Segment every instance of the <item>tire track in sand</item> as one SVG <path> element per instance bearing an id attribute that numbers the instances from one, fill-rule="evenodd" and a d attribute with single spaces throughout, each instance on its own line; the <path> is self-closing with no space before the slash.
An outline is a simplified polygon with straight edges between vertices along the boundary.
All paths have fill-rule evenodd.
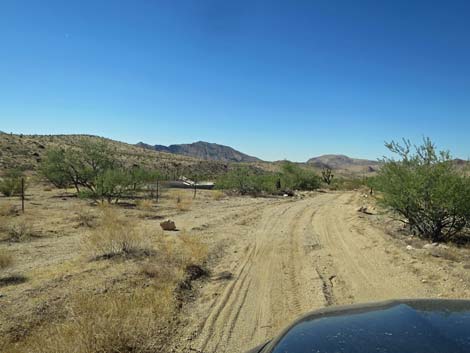
<path id="1" fill-rule="evenodd" d="M 213 352 L 244 352 L 248 347 L 261 343 L 268 337 L 276 333 L 287 323 L 302 313 L 325 304 L 321 289 L 321 281 L 313 266 L 312 257 L 305 249 L 307 242 L 310 247 L 312 241 L 311 224 L 314 211 L 311 205 L 316 198 L 289 203 L 284 203 L 265 208 L 258 226 L 253 232 L 252 244 L 248 254 L 237 272 L 234 280 L 225 289 L 214 305 L 200 329 L 200 333 L 193 345 L 193 350 L 206 353 Z"/>

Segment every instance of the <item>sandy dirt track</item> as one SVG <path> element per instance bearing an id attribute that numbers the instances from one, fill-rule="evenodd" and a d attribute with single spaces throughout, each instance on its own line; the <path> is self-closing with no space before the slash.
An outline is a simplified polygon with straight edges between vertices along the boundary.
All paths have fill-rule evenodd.
<path id="1" fill-rule="evenodd" d="M 177 352 L 223 352 L 232 353 L 243 352 L 267 340 L 296 318 L 308 311 L 325 306 L 397 298 L 422 297 L 470 297 L 466 282 L 452 275 L 442 263 L 424 263 L 366 218 L 361 216 L 356 210 L 362 201 L 358 193 L 348 192 L 344 193 L 321 193 L 295 201 L 274 201 L 244 205 L 230 217 L 223 217 L 210 226 L 212 230 L 205 235 L 214 242 L 219 242 L 225 251 L 216 262 L 211 280 L 202 287 L 199 298 L 187 308 L 187 322 L 173 350 Z M 217 272 L 230 271 L 234 277 L 221 280 Z M 430 278 L 426 276 L 428 272 L 434 275 Z"/>

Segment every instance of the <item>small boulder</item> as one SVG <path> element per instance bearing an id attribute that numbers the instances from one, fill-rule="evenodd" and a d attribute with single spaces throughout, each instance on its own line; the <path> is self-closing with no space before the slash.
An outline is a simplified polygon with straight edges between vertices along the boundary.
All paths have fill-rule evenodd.
<path id="1" fill-rule="evenodd" d="M 176 227 L 175 222 L 170 220 L 167 220 L 162 222 L 161 221 L 160 225 L 163 230 L 172 231 L 176 230 Z"/>
<path id="2" fill-rule="evenodd" d="M 233 278 L 233 274 L 229 271 L 223 271 L 213 276 L 214 281 L 215 280 L 229 280 Z"/>
<path id="3" fill-rule="evenodd" d="M 430 243 L 426 244 L 422 247 L 425 249 L 432 249 L 438 246 L 440 244 L 436 243 Z"/>

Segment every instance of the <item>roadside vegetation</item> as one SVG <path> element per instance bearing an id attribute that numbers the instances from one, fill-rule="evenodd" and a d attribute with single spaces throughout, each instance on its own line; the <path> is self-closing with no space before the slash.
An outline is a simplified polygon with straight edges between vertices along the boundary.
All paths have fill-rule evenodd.
<path id="1" fill-rule="evenodd" d="M 264 194 L 276 194 L 291 193 L 296 190 L 313 190 L 318 189 L 321 185 L 321 179 L 313 170 L 300 167 L 296 164 L 288 161 L 284 161 L 281 166 L 281 171 L 277 173 L 269 173 L 251 169 L 245 166 L 240 166 L 228 172 L 224 175 L 218 178 L 216 185 L 218 189 L 232 190 L 237 192 L 242 195 L 252 195 L 256 196 Z"/>
<path id="2" fill-rule="evenodd" d="M 138 352 L 142 353 L 161 351 L 177 325 L 176 318 L 185 298 L 186 292 L 192 289 L 192 281 L 205 274 L 204 266 L 208 253 L 207 247 L 193 234 L 183 231 L 176 234 L 167 234 L 155 226 L 159 223 L 141 220 L 133 215 L 147 211 L 147 204 L 143 210 L 136 208 L 129 214 L 125 208 L 105 203 L 94 206 L 79 199 L 72 198 L 65 202 L 82 205 L 71 218 L 79 227 L 76 232 L 80 237 L 79 248 L 73 262 L 67 262 L 64 273 L 61 267 L 41 273 L 41 281 L 32 285 L 32 293 L 41 293 L 38 304 L 43 300 L 50 301 L 52 296 L 61 303 L 55 303 L 50 312 L 48 306 L 28 316 L 28 320 L 20 320 L 8 323 L 12 327 L 0 342 L 0 351 L 15 353 L 24 352 L 36 353 L 55 352 L 97 353 L 108 352 Z M 5 243 L 0 243 L 0 289 L 24 283 L 28 278 L 17 275 L 2 275 L 7 270 L 20 260 L 14 252 L 3 249 Z M 55 288 L 59 284 L 61 296 L 57 297 L 50 285 Z M 166 207 L 176 208 L 171 199 L 166 199 Z M 86 275 L 86 283 L 77 278 Z M 4 216 L 16 219 L 24 216 Z M 75 287 L 70 287 L 74 281 L 78 281 Z M 52 277 L 43 277 L 50 272 Z M 23 248 L 26 244 L 16 244 Z M 43 288 L 49 288 L 45 293 Z"/>
<path id="3" fill-rule="evenodd" d="M 458 242 L 469 240 L 470 213 L 470 179 L 464 172 L 457 170 L 449 151 L 437 151 L 435 146 L 430 139 L 424 139 L 422 145 L 416 146 L 405 140 L 402 144 L 394 142 L 386 144 L 387 148 L 399 158 L 384 158 L 382 167 L 373 182 L 374 187 L 381 192 L 379 196 L 379 201 L 397 215 L 401 221 L 407 225 L 412 233 L 435 242 L 453 241 Z"/>
<path id="4" fill-rule="evenodd" d="M 186 297 L 191 297 L 192 281 L 206 274 L 207 245 L 194 234 L 207 227 L 210 221 L 197 223 L 191 230 L 164 231 L 159 228 L 160 221 L 169 217 L 191 218 L 194 210 L 202 210 L 210 199 L 224 208 L 229 195 L 293 195 L 295 191 L 324 189 L 331 190 L 368 190 L 416 235 L 437 242 L 450 241 L 461 242 L 467 240 L 470 221 L 470 183 L 465 174 L 455 168 L 449 153 L 438 152 L 429 140 L 415 149 L 409 142 L 388 144 L 389 149 L 398 155 L 398 159 L 386 159 L 376 177 L 346 177 L 327 168 L 317 173 L 313 168 L 286 161 L 269 173 L 251 165 L 235 164 L 228 166 L 223 173 L 212 175 L 175 168 L 171 170 L 142 167 L 137 163 L 128 163 L 119 158 L 119 151 L 105 141 L 82 139 L 72 145 L 44 148 L 38 170 L 43 181 L 15 169 L 4 172 L 0 182 L 0 192 L 5 196 L 0 199 L 0 286 L 4 295 L 18 305 L 9 309 L 4 341 L 0 343 L 0 352 L 68 352 L 73 348 L 74 353 L 139 352 L 159 352 L 178 326 L 178 315 Z M 162 190 L 164 181 L 182 175 L 195 180 L 215 179 L 217 189 L 199 194 L 197 190 Z M 22 213 L 19 200 L 22 178 L 30 188 L 26 197 L 34 211 Z M 41 261 L 27 257 L 49 256 L 63 240 L 64 248 L 55 252 L 72 253 L 42 265 Z M 15 309 L 24 306 L 24 313 L 16 317 Z M 35 304 L 21 296 L 31 295 Z M 12 274 L 12 269 L 18 271 L 21 275 Z"/>
<path id="5" fill-rule="evenodd" d="M 23 172 L 18 169 L 11 169 L 6 171 L 4 175 L 0 179 L 0 193 L 7 197 L 16 195 L 20 195 L 21 191 L 27 188 L 27 183 L 25 182 L 25 178 Z M 24 183 L 22 184 L 22 178 Z"/>
<path id="6" fill-rule="evenodd" d="M 1 351 L 16 353 L 21 352 L 64 352 L 89 353 L 118 352 L 149 352 L 162 351 L 177 324 L 175 320 L 192 286 L 191 282 L 206 273 L 204 268 L 208 250 L 199 238 L 183 230 L 170 235 L 160 229 L 159 223 L 162 202 L 166 211 L 172 214 L 190 210 L 196 193 L 191 190 L 172 192 L 165 189 L 162 181 L 171 178 L 172 171 L 147 168 L 121 160 L 117 150 L 105 141 L 83 139 L 70 146 L 45 148 L 37 171 L 40 178 L 26 179 L 25 174 L 15 169 L 4 171 L 0 180 L 0 191 L 3 195 L 0 201 L 0 281 L 1 295 L 15 301 L 14 295 L 22 294 L 21 285 L 27 286 L 43 308 L 28 313 L 30 302 L 26 301 L 24 310 L 3 312 Z M 18 258 L 18 254 L 36 254 L 36 250 L 53 245 L 57 236 L 57 244 L 70 237 L 77 237 L 66 244 L 79 245 L 62 265 L 62 261 L 40 268 L 28 268 L 30 262 L 49 262 L 45 259 Z M 30 181 L 24 186 L 31 186 L 26 195 L 26 211 L 21 211 L 21 179 Z M 25 270 L 28 277 L 10 273 L 18 267 L 19 274 Z M 80 279 L 85 272 L 88 284 Z M 40 236 L 42 245 L 34 241 Z M 49 308 L 50 300 L 57 301 Z M 172 177 L 180 175 L 177 170 Z M 78 197 L 71 194 L 73 189 Z M 54 190 L 51 185 L 62 191 Z"/>
<path id="7" fill-rule="evenodd" d="M 137 166 L 128 167 L 117 158 L 116 152 L 104 141 L 93 142 L 81 140 L 77 149 L 71 148 L 66 149 L 56 148 L 48 150 L 40 166 L 40 172 L 46 179 L 58 188 L 66 188 L 73 186 L 79 196 L 114 203 L 118 203 L 121 199 L 135 196 L 146 184 L 164 179 L 158 171 L 141 168 Z"/>

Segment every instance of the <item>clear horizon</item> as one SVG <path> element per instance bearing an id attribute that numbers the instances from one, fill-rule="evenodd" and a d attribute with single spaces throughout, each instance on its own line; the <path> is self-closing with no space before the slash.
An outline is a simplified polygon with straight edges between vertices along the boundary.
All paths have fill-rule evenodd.
<path id="1" fill-rule="evenodd" d="M 92 134 L 130 143 L 142 142 L 165 145 L 206 141 L 229 146 L 239 151 L 268 161 L 287 159 L 300 162 L 324 154 L 342 154 L 357 158 L 375 159 L 387 154 L 383 141 L 400 140 L 403 136 L 418 144 L 424 136 L 429 136 L 440 149 L 450 150 L 454 157 L 466 159 L 470 156 L 470 64 L 470 3 L 463 1 L 398 1 L 390 2 L 360 1 L 355 2 L 261 1 L 248 2 L 188 1 L 123 1 L 118 4 L 109 0 L 72 2 L 7 0 L 0 5 L 0 33 L 2 56 L 0 67 L 0 131 L 29 134 Z"/>

